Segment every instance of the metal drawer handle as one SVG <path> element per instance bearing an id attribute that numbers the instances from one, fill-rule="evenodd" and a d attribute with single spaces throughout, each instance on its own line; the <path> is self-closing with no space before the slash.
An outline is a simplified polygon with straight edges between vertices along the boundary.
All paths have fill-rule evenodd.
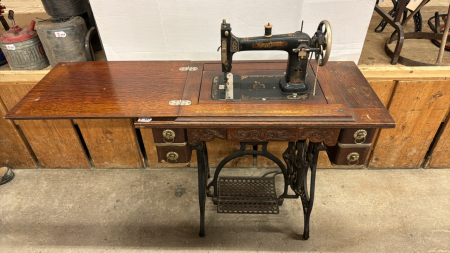
<path id="1" fill-rule="evenodd" d="M 168 152 L 166 156 L 167 157 L 167 161 L 170 163 L 177 163 L 177 160 L 179 156 L 176 152 L 170 151 L 172 152 Z"/>
<path id="2" fill-rule="evenodd" d="M 355 152 L 349 153 L 347 157 L 348 165 L 352 166 L 358 164 L 359 162 L 359 157 L 360 157 L 359 153 Z"/>
<path id="3" fill-rule="evenodd" d="M 162 132 L 164 142 L 169 143 L 173 143 L 175 136 L 175 132 L 173 130 L 167 129 Z"/>
<path id="4" fill-rule="evenodd" d="M 353 141 L 357 144 L 361 144 L 365 142 L 366 140 L 367 135 L 367 131 L 363 129 L 359 129 L 361 130 L 357 130 L 354 134 L 354 138 L 356 139 Z"/>

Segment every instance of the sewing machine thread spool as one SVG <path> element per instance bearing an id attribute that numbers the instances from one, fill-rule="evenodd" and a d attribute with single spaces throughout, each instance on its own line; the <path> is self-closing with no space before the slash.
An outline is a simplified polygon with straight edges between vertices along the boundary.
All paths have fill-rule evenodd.
<path id="1" fill-rule="evenodd" d="M 264 37 L 268 38 L 272 37 L 272 28 L 273 26 L 269 23 L 266 25 L 264 25 L 265 29 L 265 33 Z"/>

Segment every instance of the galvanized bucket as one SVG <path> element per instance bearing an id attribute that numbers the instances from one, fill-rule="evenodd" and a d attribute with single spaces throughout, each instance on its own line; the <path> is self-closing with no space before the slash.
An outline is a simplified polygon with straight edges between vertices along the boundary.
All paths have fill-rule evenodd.
<path id="1" fill-rule="evenodd" d="M 49 62 L 47 58 L 43 47 L 40 41 L 38 35 L 23 41 L 18 42 L 6 43 L 0 43 L 0 47 L 4 54 L 10 66 L 11 70 L 39 70 L 49 66 Z"/>

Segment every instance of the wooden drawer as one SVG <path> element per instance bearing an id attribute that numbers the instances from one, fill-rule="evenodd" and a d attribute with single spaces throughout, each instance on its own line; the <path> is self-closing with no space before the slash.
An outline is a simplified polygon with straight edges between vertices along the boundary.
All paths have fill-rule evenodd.
<path id="1" fill-rule="evenodd" d="M 373 139 L 376 132 L 376 129 L 371 128 L 373 129 L 367 128 L 368 129 L 361 128 L 358 128 L 354 129 L 345 129 L 341 130 L 341 131 L 338 142 L 345 144 L 356 144 L 371 143 Z"/>
<path id="2" fill-rule="evenodd" d="M 186 163 L 190 162 L 192 151 L 191 146 L 185 144 L 184 146 L 166 145 L 156 144 L 156 146 L 158 157 L 158 162 L 165 163 Z"/>
<path id="3" fill-rule="evenodd" d="M 187 142 L 187 137 L 186 130 L 184 129 L 158 128 L 152 128 L 154 140 L 155 143 L 183 143 Z"/>
<path id="4" fill-rule="evenodd" d="M 334 146 L 327 146 L 327 151 L 330 161 L 335 165 L 348 165 L 352 166 L 359 165 L 364 165 L 369 153 L 371 145 L 369 144 L 345 144 L 339 143 Z"/>

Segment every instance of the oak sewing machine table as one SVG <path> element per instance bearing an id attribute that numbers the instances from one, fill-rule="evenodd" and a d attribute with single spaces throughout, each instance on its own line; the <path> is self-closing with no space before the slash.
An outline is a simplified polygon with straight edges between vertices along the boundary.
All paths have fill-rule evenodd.
<path id="1" fill-rule="evenodd" d="M 200 235 L 205 236 L 204 223 L 206 197 L 212 197 L 220 213 L 243 213 L 270 214 L 277 213 L 284 199 L 300 198 L 303 205 L 304 219 L 304 239 L 309 238 L 309 219 L 314 200 L 315 174 L 319 150 L 327 150 L 331 163 L 348 165 L 363 164 L 368 154 L 376 129 L 394 127 L 395 123 L 354 62 L 330 62 L 319 70 L 316 95 L 306 100 L 299 99 L 270 101 L 255 97 L 246 101 L 220 101 L 213 99 L 217 91 L 214 87 L 214 78 L 222 74 L 220 62 L 160 61 L 142 62 L 102 62 L 60 63 L 54 68 L 5 116 L 12 120 L 44 119 L 152 118 L 143 122 L 135 122 L 136 128 L 152 128 L 160 162 L 189 162 L 192 149 L 197 150 L 200 217 Z M 274 161 L 280 168 L 284 181 L 283 193 L 276 195 L 274 174 L 257 177 L 219 177 L 220 170 L 229 160 L 245 155 L 264 156 Z M 282 76 L 286 70 L 286 62 L 234 62 L 233 73 L 243 79 L 249 76 L 267 75 Z M 223 160 L 216 169 L 214 175 L 210 175 L 206 142 L 219 138 L 241 142 L 241 148 Z M 288 142 L 288 147 L 283 154 L 284 163 L 266 149 L 269 141 Z M 308 68 L 308 76 L 315 77 L 314 65 Z M 261 83 L 255 82 L 251 89 L 261 88 Z"/>

